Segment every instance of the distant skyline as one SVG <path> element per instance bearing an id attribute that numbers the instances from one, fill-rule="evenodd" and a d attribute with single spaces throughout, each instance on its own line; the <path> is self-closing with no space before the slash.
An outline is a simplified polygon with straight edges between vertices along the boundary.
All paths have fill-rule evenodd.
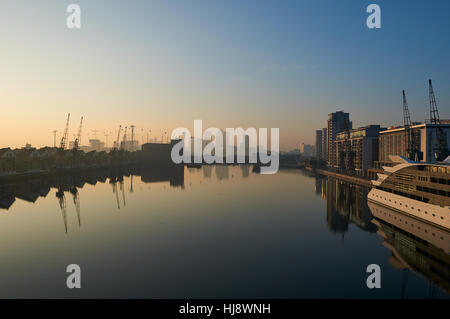
<path id="1" fill-rule="evenodd" d="M 203 120 L 205 127 L 280 127 L 280 150 L 297 149 L 301 143 L 314 144 L 314 131 L 326 127 L 327 114 L 340 110 L 349 112 L 354 127 L 376 124 L 386 126 L 402 124 L 402 89 L 406 90 L 412 121 L 422 121 L 429 117 L 428 92 L 428 79 L 432 78 L 441 118 L 450 118 L 450 22 L 448 18 L 450 0 L 406 0 L 336 1 L 332 0 L 284 1 L 221 1 L 75 0 L 71 1 L 49 0 L 33 1 L 5 0 L 0 3 L 0 29 L 2 45 L 0 52 L 0 147 L 22 147 L 28 142 L 34 146 L 53 145 L 53 130 L 63 131 L 67 114 L 71 112 L 70 141 L 77 132 L 80 118 L 84 115 L 83 145 L 94 136 L 93 130 L 99 130 L 97 136 L 104 140 L 103 131 L 112 132 L 107 141 L 111 147 L 119 126 L 135 125 L 139 143 L 149 130 L 159 139 L 164 131 L 170 132 L 175 126 L 192 129 L 195 118 Z M 66 7 L 71 3 L 80 4 L 82 12 L 82 29 L 72 31 L 66 27 Z M 382 29 L 370 31 L 365 23 L 367 17 L 366 8 L 371 2 L 380 5 L 382 12 Z"/>

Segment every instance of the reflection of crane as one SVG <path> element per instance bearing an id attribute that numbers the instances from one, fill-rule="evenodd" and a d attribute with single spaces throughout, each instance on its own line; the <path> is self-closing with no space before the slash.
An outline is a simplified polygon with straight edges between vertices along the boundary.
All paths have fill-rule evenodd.
<path id="1" fill-rule="evenodd" d="M 83 117 L 81 117 L 78 133 L 78 134 L 74 142 L 74 149 L 78 149 L 81 144 L 81 135 L 82 129 Z"/>
<path id="2" fill-rule="evenodd" d="M 58 189 L 57 193 L 56 191 L 56 197 L 58 198 L 60 206 L 64 224 L 65 230 L 66 235 L 67 233 L 67 216 L 66 201 L 65 197 L 64 192 L 61 186 Z"/>
<path id="3" fill-rule="evenodd" d="M 131 175 L 130 180 L 130 193 L 133 193 L 133 175 Z"/>
<path id="4" fill-rule="evenodd" d="M 405 133 L 405 141 L 408 159 L 415 161 L 419 161 L 419 153 L 417 145 L 416 133 L 415 133 L 413 127 L 412 129 L 412 124 L 409 112 L 408 103 L 407 103 L 405 91 L 402 91 L 403 97 L 403 113 Z"/>
<path id="5" fill-rule="evenodd" d="M 450 153 L 448 147 L 446 134 L 441 126 L 441 124 L 438 110 L 431 79 L 429 81 L 429 92 L 430 114 L 430 120 L 431 124 L 435 125 L 435 132 L 437 140 L 437 147 L 434 147 L 435 157 L 437 161 L 443 161 Z"/>
<path id="6" fill-rule="evenodd" d="M 123 197 L 123 201 L 124 207 L 126 206 L 125 193 L 125 189 L 123 180 L 121 180 L 120 183 L 120 189 L 122 192 Z"/>
<path id="7" fill-rule="evenodd" d="M 116 196 L 116 200 L 119 211 L 120 209 L 120 204 L 118 195 L 117 184 L 117 179 L 115 178 L 110 178 L 110 184 L 112 184 L 113 192 Z"/>
<path id="8" fill-rule="evenodd" d="M 78 221 L 79 227 L 81 227 L 80 207 L 80 204 L 79 193 L 75 185 L 70 188 L 70 191 L 73 196 L 73 200 L 76 210 Z"/>
<path id="9" fill-rule="evenodd" d="M 61 140 L 60 145 L 60 149 L 64 150 L 66 148 L 67 142 L 69 126 L 70 114 L 69 112 L 68 115 L 65 128 L 64 133 Z"/>

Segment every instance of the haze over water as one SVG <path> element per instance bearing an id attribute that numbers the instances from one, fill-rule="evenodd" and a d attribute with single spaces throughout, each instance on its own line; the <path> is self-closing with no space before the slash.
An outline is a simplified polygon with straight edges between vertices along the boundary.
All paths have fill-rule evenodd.
<path id="1" fill-rule="evenodd" d="M 308 175 L 299 170 L 282 170 L 274 175 L 253 174 L 251 166 L 205 166 L 200 169 L 192 168 L 151 177 L 134 175 L 97 181 L 76 181 L 80 206 L 80 226 L 72 195 L 67 186 L 63 186 L 67 218 L 67 234 L 56 187 L 49 190 L 30 184 L 20 187 L 21 196 L 35 203 L 17 198 L 8 209 L 0 209 L 0 250 L 1 254 L 0 297 L 101 297 L 212 298 L 383 297 L 389 298 L 412 297 L 448 297 L 449 255 L 442 251 L 440 261 L 423 259 L 423 265 L 434 261 L 448 271 L 438 276 L 441 286 L 432 284 L 427 275 L 397 267 L 388 243 L 383 239 L 366 203 L 367 190 Z M 66 286 L 66 266 L 73 263 L 81 265 L 82 289 L 69 290 Z M 369 290 L 366 285 L 366 267 L 370 264 L 380 264 L 382 274 L 382 289 Z M 397 237 L 406 242 L 415 241 L 400 231 Z M 417 250 L 405 260 L 410 260 L 426 254 Z"/>

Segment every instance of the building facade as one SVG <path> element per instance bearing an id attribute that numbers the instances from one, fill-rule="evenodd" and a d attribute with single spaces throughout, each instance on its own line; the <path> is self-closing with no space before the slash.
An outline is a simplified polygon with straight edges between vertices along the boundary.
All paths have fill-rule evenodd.
<path id="1" fill-rule="evenodd" d="M 327 159 L 327 128 L 323 128 L 322 131 L 322 159 L 326 161 Z"/>
<path id="2" fill-rule="evenodd" d="M 322 136 L 322 130 L 316 130 L 315 135 L 315 157 L 318 159 L 323 159 L 322 150 L 323 149 L 322 144 L 323 137 Z"/>
<path id="3" fill-rule="evenodd" d="M 375 161 L 379 161 L 379 135 L 381 130 L 380 125 L 371 125 L 341 132 L 336 135 L 336 139 L 334 143 L 333 153 L 337 155 L 333 159 L 333 168 L 338 169 L 348 169 L 350 165 L 350 170 L 354 171 L 356 175 L 365 176 L 367 172 L 367 170 L 373 167 Z"/>
<path id="4" fill-rule="evenodd" d="M 334 113 L 330 113 L 327 124 L 327 162 L 329 166 L 333 166 L 336 159 L 336 152 L 334 148 L 334 142 L 336 139 L 337 134 L 345 130 L 352 130 L 352 122 L 350 122 L 349 114 L 342 111 L 339 111 Z"/>
<path id="5" fill-rule="evenodd" d="M 388 129 L 380 132 L 379 145 L 380 161 L 389 161 L 389 155 L 399 155 L 407 157 L 406 133 L 404 127 L 391 127 Z M 418 139 L 418 143 L 420 155 L 419 160 L 423 162 L 431 162 L 435 161 L 434 151 L 437 147 L 437 142 L 436 125 L 427 123 L 422 123 L 417 125 L 413 125 L 411 128 L 415 131 L 415 135 Z M 446 134 L 448 147 L 450 147 L 450 124 L 441 124 L 440 127 L 444 132 Z"/>

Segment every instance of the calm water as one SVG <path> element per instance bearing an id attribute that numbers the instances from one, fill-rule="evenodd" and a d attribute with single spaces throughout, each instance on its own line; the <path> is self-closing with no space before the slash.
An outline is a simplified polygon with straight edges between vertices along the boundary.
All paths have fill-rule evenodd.
<path id="1" fill-rule="evenodd" d="M 300 170 L 284 170 L 275 175 L 258 175 L 248 166 L 207 166 L 200 169 L 191 169 L 148 172 L 103 173 L 14 185 L 1 190 L 0 209 L 0 297 L 88 297 L 219 298 L 376 297 L 398 298 L 405 297 L 449 297 L 450 255 L 442 249 L 449 243 L 432 245 L 385 222 L 374 220 L 366 201 L 367 190 L 353 186 L 343 185 L 336 181 L 307 176 Z M 82 271 L 82 289 L 66 289 L 66 266 L 73 263 L 80 264 Z M 381 289 L 369 290 L 366 285 L 366 268 L 368 264 L 380 264 L 382 273 Z"/>

